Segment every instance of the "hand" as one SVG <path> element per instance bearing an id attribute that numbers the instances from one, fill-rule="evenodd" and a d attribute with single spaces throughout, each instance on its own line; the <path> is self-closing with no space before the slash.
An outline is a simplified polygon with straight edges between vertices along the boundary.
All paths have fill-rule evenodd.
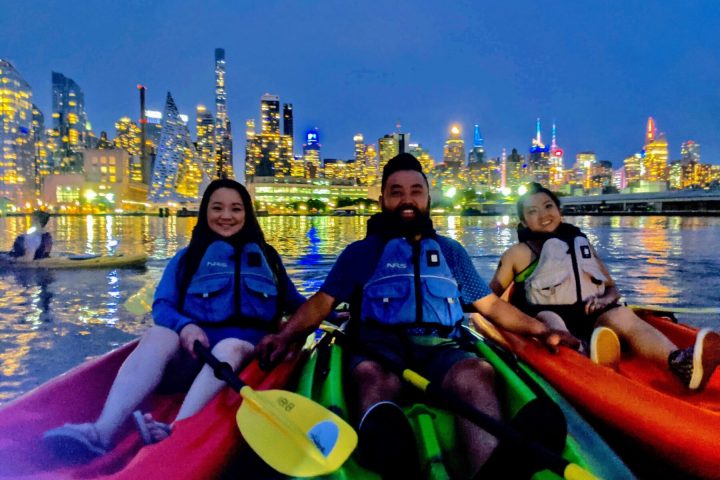
<path id="1" fill-rule="evenodd" d="M 589 315 L 606 307 L 611 303 L 612 299 L 610 298 L 598 297 L 594 296 L 587 299 L 584 306 L 585 314 Z"/>
<path id="2" fill-rule="evenodd" d="M 264 370 L 269 370 L 281 361 L 289 357 L 288 353 L 293 342 L 278 332 L 278 334 L 270 334 L 261 339 L 255 348 L 254 354 L 258 357 L 260 366 Z"/>
<path id="3" fill-rule="evenodd" d="M 558 349 L 557 346 L 563 345 L 578 351 L 581 346 L 581 341 L 566 330 L 549 329 L 540 337 L 544 342 L 545 346 L 553 353 L 557 353 Z"/>
<path id="4" fill-rule="evenodd" d="M 183 327 L 180 333 L 180 344 L 193 358 L 197 358 L 193 348 L 195 340 L 197 340 L 208 349 L 210 346 L 209 340 L 206 334 L 198 325 L 190 323 Z"/>

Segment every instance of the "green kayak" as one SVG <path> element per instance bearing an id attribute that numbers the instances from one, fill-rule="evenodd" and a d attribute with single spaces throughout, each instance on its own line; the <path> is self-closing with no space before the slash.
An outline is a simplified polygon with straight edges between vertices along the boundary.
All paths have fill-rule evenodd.
<path id="1" fill-rule="evenodd" d="M 607 479 L 633 479 L 633 475 L 619 458 L 570 405 L 546 383 L 523 365 L 511 358 L 502 359 L 503 353 L 478 338 L 469 344 L 477 353 L 488 360 L 495 368 L 498 396 L 502 399 L 504 419 L 511 419 L 525 405 L 539 396 L 548 397 L 558 405 L 566 418 L 568 434 L 562 454 L 563 458 L 587 470 L 597 477 Z M 451 479 L 450 471 L 461 462 L 455 439 L 454 415 L 447 411 L 421 403 L 403 406 L 405 413 L 410 421 L 416 437 L 423 478 L 430 480 Z M 297 391 L 327 407 L 345 419 L 349 418 L 343 383 L 343 363 L 344 349 L 336 343 L 320 341 L 302 370 L 299 378 Z M 380 475 L 360 466 L 354 455 L 337 472 L 321 478 L 336 480 L 380 479 Z M 547 469 L 534 474 L 533 479 L 556 479 L 560 477 Z"/>

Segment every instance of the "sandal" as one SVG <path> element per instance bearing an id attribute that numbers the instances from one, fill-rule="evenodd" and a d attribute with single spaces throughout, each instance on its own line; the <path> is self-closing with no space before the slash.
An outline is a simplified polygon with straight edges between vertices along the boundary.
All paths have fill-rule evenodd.
<path id="1" fill-rule="evenodd" d="M 148 421 L 140 410 L 133 411 L 133 417 L 141 438 L 145 445 L 150 445 L 163 440 L 163 439 L 158 440 L 153 437 L 149 427 Z M 172 433 L 172 427 L 168 424 L 154 420 L 150 420 L 153 422 L 153 426 L 167 433 L 167 437 Z"/>
<path id="2" fill-rule="evenodd" d="M 49 430 L 43 434 L 43 442 L 47 448 L 53 452 L 57 457 L 65 460 L 71 463 L 86 463 L 95 458 L 106 454 L 108 449 L 100 443 L 99 435 L 93 423 L 86 424 L 69 424 Z M 87 428 L 80 425 L 87 425 Z"/>

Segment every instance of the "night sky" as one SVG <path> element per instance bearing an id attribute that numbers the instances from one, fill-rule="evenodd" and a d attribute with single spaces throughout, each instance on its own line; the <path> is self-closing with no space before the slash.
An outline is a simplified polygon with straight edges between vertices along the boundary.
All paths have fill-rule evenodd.
<path id="1" fill-rule="evenodd" d="M 543 138 L 549 144 L 553 118 L 557 124 L 559 145 L 565 149 L 566 169 L 579 151 L 591 150 L 618 167 L 626 156 L 641 150 L 647 116 L 654 116 L 658 129 L 668 135 L 671 160 L 680 158 L 680 143 L 691 138 L 701 144 L 703 163 L 720 163 L 720 1 L 694 1 L 514 1 L 254 1 L 127 0 L 121 1 L 5 1 L 0 8 L 0 57 L 11 61 L 33 88 L 33 100 L 46 114 L 46 126 L 50 125 L 50 76 L 53 69 L 75 80 L 84 91 L 87 113 L 96 133 L 104 129 L 114 138 L 114 121 L 123 116 L 138 117 L 137 82 L 148 86 L 148 108 L 161 110 L 169 89 L 182 112 L 192 115 L 198 102 L 214 109 L 214 47 L 226 49 L 228 108 L 233 123 L 236 163 L 244 157 L 245 121 L 254 117 L 259 127 L 259 99 L 266 92 L 280 95 L 282 102 L 294 103 L 296 145 L 301 145 L 303 131 L 319 127 L 323 157 L 348 159 L 353 155 L 352 135 L 362 131 L 368 143 L 395 130 L 397 123 L 440 162 L 443 144 L 454 121 L 462 125 L 467 146 L 472 143 L 472 124 L 479 123 L 488 155 L 498 156 L 503 147 L 526 152 L 535 131 L 535 117 L 541 117 Z"/>

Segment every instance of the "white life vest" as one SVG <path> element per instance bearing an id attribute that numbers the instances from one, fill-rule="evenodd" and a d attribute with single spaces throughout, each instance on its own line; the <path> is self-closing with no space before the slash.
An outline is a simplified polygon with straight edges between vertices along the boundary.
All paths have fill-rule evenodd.
<path id="1" fill-rule="evenodd" d="M 605 291 L 606 276 L 601 268 L 599 261 L 594 254 L 586 237 L 581 235 L 571 239 L 572 247 L 562 239 L 552 238 L 545 241 L 541 250 L 537 266 L 533 272 L 525 281 L 526 300 L 533 305 L 569 305 L 583 302 L 593 296 L 601 296 Z"/>

